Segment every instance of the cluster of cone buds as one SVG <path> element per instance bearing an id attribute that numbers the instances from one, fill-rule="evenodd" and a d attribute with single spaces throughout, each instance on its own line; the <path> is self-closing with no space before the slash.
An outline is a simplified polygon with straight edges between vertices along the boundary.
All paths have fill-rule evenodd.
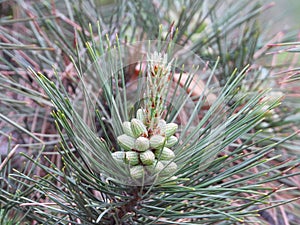
<path id="1" fill-rule="evenodd" d="M 158 119 L 156 128 L 150 128 L 149 122 L 147 122 L 145 110 L 138 108 L 136 118 L 122 123 L 124 134 L 117 137 L 118 143 L 122 150 L 112 153 L 113 158 L 120 163 L 127 164 L 130 168 L 130 174 L 132 178 L 138 180 L 150 176 L 152 177 L 157 175 L 161 178 L 168 177 L 174 173 L 177 169 L 177 164 L 173 160 L 175 156 L 174 152 L 170 149 L 179 141 L 174 135 L 178 127 L 177 123 L 166 123 L 166 121 L 162 119 Z"/>

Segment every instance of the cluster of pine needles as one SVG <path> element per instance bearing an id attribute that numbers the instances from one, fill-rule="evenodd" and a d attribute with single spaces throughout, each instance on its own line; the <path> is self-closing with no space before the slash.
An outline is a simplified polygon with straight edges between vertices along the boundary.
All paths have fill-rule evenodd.
<path id="1" fill-rule="evenodd" d="M 296 225 L 300 223 L 300 172 L 299 168 L 300 141 L 299 50 L 298 34 L 292 30 L 275 34 L 265 28 L 261 19 L 272 5 L 256 0 L 227 1 L 217 0 L 177 1 L 91 0 L 49 0 L 45 1 L 1 0 L 0 5 L 0 219 L 0 224 L 160 224 L 249 224 Z M 155 52 L 163 53 L 171 63 L 169 78 L 165 79 L 165 104 L 162 113 L 166 122 L 179 124 L 178 132 L 174 134 L 178 142 L 173 149 L 177 168 L 171 178 L 147 184 L 142 183 L 127 183 L 131 173 L 118 166 L 110 154 L 115 151 L 123 151 L 116 138 L 123 133 L 122 123 L 135 117 L 136 111 L 146 105 L 144 77 L 151 62 L 146 56 Z"/>

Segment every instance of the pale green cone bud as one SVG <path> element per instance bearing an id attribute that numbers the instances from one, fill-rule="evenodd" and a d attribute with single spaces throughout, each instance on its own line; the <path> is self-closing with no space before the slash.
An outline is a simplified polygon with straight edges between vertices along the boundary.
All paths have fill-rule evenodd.
<path id="1" fill-rule="evenodd" d="M 144 123 L 145 123 L 146 115 L 144 110 L 140 108 L 140 109 L 137 110 L 136 114 L 136 118 Z"/>
<path id="2" fill-rule="evenodd" d="M 150 171 L 148 172 L 152 175 L 154 175 L 158 173 L 164 169 L 164 165 L 159 161 L 155 160 L 153 164 L 149 166 L 146 167 L 147 171 Z"/>
<path id="3" fill-rule="evenodd" d="M 117 152 L 112 153 L 112 158 L 113 156 L 114 160 L 120 163 L 124 163 L 125 157 L 125 152 L 121 151 L 117 151 Z"/>
<path id="4" fill-rule="evenodd" d="M 170 149 L 166 147 L 163 147 L 165 148 L 155 150 L 155 157 L 159 160 L 172 160 L 175 156 L 174 152 Z"/>
<path id="5" fill-rule="evenodd" d="M 144 136 L 142 137 L 147 137 L 148 135 L 147 129 L 145 125 L 144 126 L 143 122 L 137 119 L 132 119 L 131 122 L 131 129 L 133 133 L 134 136 L 137 137 Z"/>
<path id="6" fill-rule="evenodd" d="M 142 137 L 138 137 L 135 142 L 135 150 L 142 152 L 143 152 L 149 149 L 150 146 L 150 142 L 148 138 Z"/>
<path id="7" fill-rule="evenodd" d="M 123 148 L 128 151 L 129 150 L 135 149 L 134 148 L 135 140 L 136 139 L 125 134 L 122 135 L 118 136 L 117 139 L 119 145 Z"/>
<path id="8" fill-rule="evenodd" d="M 143 178 L 144 174 L 144 170 L 143 166 L 137 165 L 138 166 L 134 166 L 130 168 L 130 174 L 132 178 L 137 180 Z"/>
<path id="9" fill-rule="evenodd" d="M 127 151 L 129 152 L 125 152 L 125 163 L 129 164 L 130 165 L 134 166 L 139 164 L 139 154 L 137 152 L 131 151 Z"/>
<path id="10" fill-rule="evenodd" d="M 131 129 L 131 123 L 129 121 L 125 121 L 125 123 L 124 121 L 122 125 L 123 131 L 123 132 L 127 135 L 131 137 L 134 137 L 134 135 Z"/>
<path id="11" fill-rule="evenodd" d="M 157 125 L 156 131 L 157 129 L 157 134 L 164 135 L 165 135 L 166 131 L 166 121 L 162 119 L 160 119 Z"/>
<path id="12" fill-rule="evenodd" d="M 160 135 L 153 135 L 152 137 L 151 135 L 150 142 L 150 147 L 154 149 L 158 149 L 163 147 L 161 146 L 163 146 L 165 141 L 165 137 L 164 137 Z"/>
<path id="13" fill-rule="evenodd" d="M 150 150 L 148 150 L 139 154 L 141 162 L 144 164 L 142 165 L 151 165 L 153 164 L 155 160 L 155 156 L 153 152 Z"/>
<path id="14" fill-rule="evenodd" d="M 178 129 L 178 125 L 175 123 L 169 123 L 167 124 L 166 125 L 166 134 L 165 132 L 166 137 L 169 137 L 175 134 L 176 130 Z"/>
<path id="15" fill-rule="evenodd" d="M 170 176 L 176 172 L 177 168 L 177 164 L 175 162 L 165 161 L 161 161 L 163 164 L 164 165 L 164 169 L 161 171 L 160 176 Z"/>
<path id="16" fill-rule="evenodd" d="M 173 147 L 176 143 L 177 145 L 178 139 L 176 136 L 171 136 L 167 138 L 165 145 L 165 147 L 169 147 L 167 148 Z"/>

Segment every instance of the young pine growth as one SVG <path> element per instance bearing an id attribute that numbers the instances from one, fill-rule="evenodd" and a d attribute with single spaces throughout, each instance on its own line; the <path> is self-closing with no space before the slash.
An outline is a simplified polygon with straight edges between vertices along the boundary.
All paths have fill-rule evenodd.
<path id="1" fill-rule="evenodd" d="M 120 160 L 129 166 L 131 179 L 140 180 L 157 175 L 161 179 L 166 178 L 175 173 L 177 169 L 177 164 L 172 161 L 175 157 L 175 153 L 171 148 L 179 142 L 175 134 L 178 128 L 177 123 L 167 123 L 162 117 L 164 106 L 163 98 L 164 100 L 166 97 L 166 92 L 168 85 L 168 79 L 170 72 L 170 63 L 167 63 L 167 55 L 162 55 L 155 52 L 150 58 L 148 65 L 149 69 L 147 72 L 147 87 L 144 95 L 147 95 L 147 100 L 145 103 L 144 108 L 139 108 L 136 113 L 136 117 L 131 119 L 131 121 L 124 121 L 122 125 L 123 130 L 123 134 L 117 137 L 118 143 L 122 151 L 113 152 L 112 155 L 116 161 L 120 162 Z"/>

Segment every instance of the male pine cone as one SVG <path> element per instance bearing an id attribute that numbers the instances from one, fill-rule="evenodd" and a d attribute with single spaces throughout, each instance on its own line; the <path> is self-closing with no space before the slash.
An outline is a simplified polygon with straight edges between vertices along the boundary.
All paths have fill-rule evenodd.
<path id="1" fill-rule="evenodd" d="M 159 177 L 166 177 L 175 173 L 177 169 L 176 163 L 172 161 L 175 157 L 175 152 L 170 148 L 177 144 L 178 140 L 176 136 L 174 136 L 178 127 L 177 123 L 166 123 L 165 120 L 160 120 L 156 129 L 155 133 L 149 132 L 149 128 L 146 124 L 145 114 L 143 109 L 138 109 L 136 117 L 129 121 L 123 122 L 122 126 L 124 134 L 117 137 L 118 143 L 122 150 L 112 153 L 112 157 L 119 163 L 123 163 L 129 167 L 131 177 L 136 180 L 151 176 L 158 174 Z"/>

